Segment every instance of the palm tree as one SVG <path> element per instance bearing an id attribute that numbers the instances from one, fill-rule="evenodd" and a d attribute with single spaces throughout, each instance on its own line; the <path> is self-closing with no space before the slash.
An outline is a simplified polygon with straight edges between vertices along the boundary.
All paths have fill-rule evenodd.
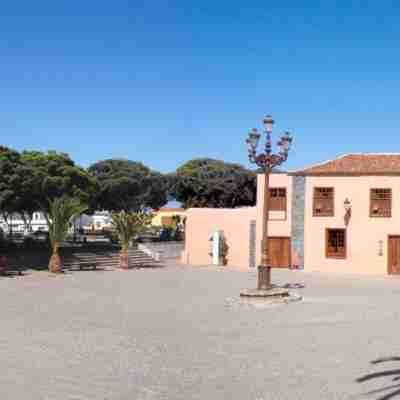
<path id="1" fill-rule="evenodd" d="M 60 245 L 66 239 L 70 222 L 77 216 L 83 213 L 88 207 L 88 206 L 81 203 L 78 199 L 69 197 L 60 197 L 62 198 L 57 198 L 49 202 L 49 209 L 45 216 L 49 231 L 49 235 L 52 248 L 52 255 L 49 262 L 49 272 L 59 273 L 62 272 L 62 261 L 59 253 Z"/>
<path id="2" fill-rule="evenodd" d="M 125 269 L 129 269 L 129 248 L 130 244 L 136 235 L 146 230 L 151 223 L 153 216 L 154 215 L 142 212 L 132 213 L 128 213 L 123 211 L 121 212 L 112 214 L 112 223 L 121 244 L 120 263 L 120 268 Z"/>

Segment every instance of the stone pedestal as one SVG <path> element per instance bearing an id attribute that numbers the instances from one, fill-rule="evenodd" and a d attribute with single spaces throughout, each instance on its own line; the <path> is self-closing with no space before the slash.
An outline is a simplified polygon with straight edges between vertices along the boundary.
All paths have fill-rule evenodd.
<path id="1" fill-rule="evenodd" d="M 290 292 L 286 289 L 284 289 L 276 287 L 273 287 L 269 289 L 245 289 L 241 290 L 240 295 L 241 297 L 258 298 L 271 298 L 288 297 Z"/>

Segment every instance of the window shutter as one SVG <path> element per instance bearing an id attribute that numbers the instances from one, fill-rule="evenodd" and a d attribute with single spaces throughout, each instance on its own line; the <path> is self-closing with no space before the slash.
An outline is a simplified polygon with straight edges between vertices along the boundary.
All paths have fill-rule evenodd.
<path id="1" fill-rule="evenodd" d="M 375 188 L 370 190 L 370 217 L 391 217 L 391 212 L 392 194 L 391 189 L 379 189 Z"/>
<path id="2" fill-rule="evenodd" d="M 313 202 L 313 216 L 334 216 L 334 189 L 325 187 L 314 187 Z"/>
<path id="3" fill-rule="evenodd" d="M 286 197 L 286 188 L 270 188 L 270 197 L 269 210 L 272 211 L 286 211 L 287 198 Z"/>

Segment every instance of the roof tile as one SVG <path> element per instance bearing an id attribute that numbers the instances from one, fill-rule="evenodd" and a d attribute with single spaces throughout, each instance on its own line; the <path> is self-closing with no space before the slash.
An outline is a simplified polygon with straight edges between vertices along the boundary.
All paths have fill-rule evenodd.
<path id="1" fill-rule="evenodd" d="M 349 154 L 341 156 L 334 160 L 329 161 L 297 171 L 292 172 L 291 175 L 383 175 L 400 174 L 400 153 L 394 154 Z"/>

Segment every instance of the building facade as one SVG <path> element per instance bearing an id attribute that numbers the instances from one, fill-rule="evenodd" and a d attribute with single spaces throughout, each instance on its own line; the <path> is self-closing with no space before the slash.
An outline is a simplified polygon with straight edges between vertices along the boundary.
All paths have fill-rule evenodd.
<path id="1" fill-rule="evenodd" d="M 174 217 L 178 216 L 183 220 L 185 216 L 185 211 L 183 208 L 179 207 L 163 207 L 159 209 L 154 211 L 154 216 L 152 220 L 152 225 L 155 226 L 170 226 L 175 224 L 174 219 Z"/>
<path id="2" fill-rule="evenodd" d="M 264 176 L 259 174 L 257 182 L 257 206 L 232 209 L 200 208 L 193 208 L 186 211 L 186 232 L 185 249 L 182 255 L 182 261 L 189 264 L 198 265 L 207 265 L 212 263 L 213 257 L 213 236 L 216 232 L 220 233 L 227 246 L 226 265 L 243 269 L 254 268 L 261 261 L 261 249 L 262 227 L 260 222 L 263 218 L 264 184 Z M 299 266 L 299 256 L 293 252 L 292 239 L 292 184 L 293 178 L 283 173 L 270 175 L 270 199 L 269 228 L 271 261 L 274 267 L 288 268 L 294 265 Z"/>
<path id="3" fill-rule="evenodd" d="M 360 273 L 365 274 L 400 274 L 400 154 L 349 154 L 328 162 L 292 173 L 293 179 L 305 179 L 305 213 L 303 234 L 304 238 L 304 265 L 307 270 Z"/>
<path id="4" fill-rule="evenodd" d="M 0 228 L 3 232 L 8 233 L 12 233 L 27 234 L 32 232 L 43 231 L 48 231 L 47 222 L 42 212 L 34 212 L 31 220 L 29 225 L 27 227 L 27 224 L 21 216 L 20 214 L 15 214 L 8 216 L 7 220 L 0 216 Z"/>
<path id="5" fill-rule="evenodd" d="M 400 154 L 348 154 L 331 161 L 286 174 L 271 174 L 270 181 L 269 247 L 270 260 L 273 267 L 304 269 L 308 271 L 371 274 L 400 274 Z M 245 269 L 254 267 L 260 262 L 264 193 L 264 175 L 258 175 L 257 207 L 238 209 L 191 209 L 187 211 L 185 251 L 183 255 L 184 261 L 193 264 L 211 264 L 212 257 L 209 240 L 214 231 L 222 231 L 229 247 L 227 264 Z"/>
<path id="6" fill-rule="evenodd" d="M 87 216 L 86 215 L 87 219 L 85 222 L 82 227 L 84 231 L 98 231 L 110 229 L 112 226 L 112 222 L 111 213 L 108 211 L 103 210 L 101 211 L 97 211 L 91 216 Z"/>

